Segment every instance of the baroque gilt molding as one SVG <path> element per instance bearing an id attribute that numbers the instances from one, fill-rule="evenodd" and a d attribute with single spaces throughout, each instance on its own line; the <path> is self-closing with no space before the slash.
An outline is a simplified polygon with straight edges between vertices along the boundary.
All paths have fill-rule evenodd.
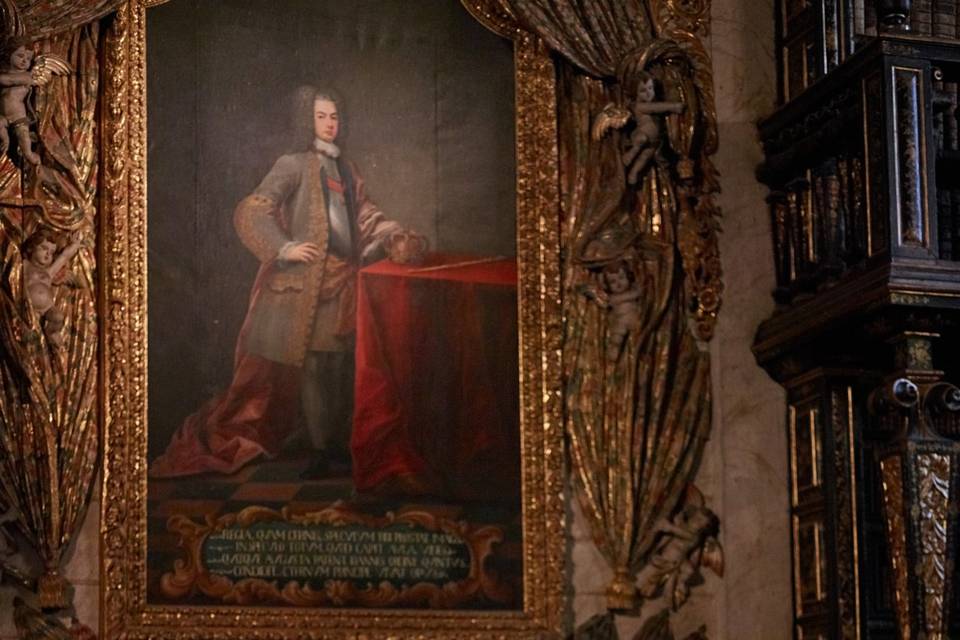
<path id="1" fill-rule="evenodd" d="M 132 0 L 124 5 L 110 24 L 104 46 L 108 82 L 104 96 L 103 146 L 106 168 L 101 262 L 104 347 L 102 351 L 105 457 L 101 529 L 103 540 L 102 624 L 105 638 L 149 639 L 155 638 L 246 640 L 274 638 L 438 638 L 537 637 L 559 631 L 565 607 L 562 590 L 565 534 L 562 400 L 558 377 L 561 341 L 558 205 L 555 68 L 540 39 L 515 27 L 510 33 L 515 45 L 517 144 L 517 209 L 520 306 L 521 416 L 524 508 L 523 513 L 523 611 L 506 612 L 364 609 L 284 609 L 230 605 L 185 607 L 146 605 L 146 275 L 147 271 L 146 194 L 145 9 L 159 2 Z"/>
<path id="2" fill-rule="evenodd" d="M 196 591 L 227 604 L 249 605 L 268 604 L 317 607 L 330 606 L 359 606 L 365 608 L 387 608 L 403 606 L 455 609 L 482 597 L 497 603 L 509 603 L 513 597 L 511 586 L 486 564 L 493 554 L 493 547 L 504 540 L 502 528 L 489 525 L 481 526 L 438 516 L 425 511 L 409 510 L 380 517 L 365 515 L 336 504 L 316 512 L 297 514 L 260 507 L 248 507 L 239 513 L 225 515 L 202 525 L 183 515 L 171 516 L 167 528 L 178 535 L 187 552 L 186 559 L 161 577 L 160 589 L 165 596 L 176 599 Z M 312 588 L 305 582 L 292 582 L 281 588 L 270 578 L 246 578 L 237 580 L 211 572 L 204 558 L 203 547 L 212 539 L 226 534 L 228 539 L 254 539 L 255 525 L 276 522 L 297 526 L 306 534 L 310 525 L 332 525 L 338 527 L 361 525 L 368 530 L 385 532 L 389 529 L 416 527 L 421 530 L 442 534 L 442 538 L 462 543 L 468 552 L 465 557 L 453 557 L 450 563 L 461 568 L 462 578 L 442 585 L 426 582 L 398 587 L 389 582 L 370 583 L 362 589 L 347 579 L 326 581 L 320 588 Z M 254 542 L 254 547 L 264 553 L 269 545 Z M 236 553 L 236 547 L 228 544 L 224 553 Z"/>

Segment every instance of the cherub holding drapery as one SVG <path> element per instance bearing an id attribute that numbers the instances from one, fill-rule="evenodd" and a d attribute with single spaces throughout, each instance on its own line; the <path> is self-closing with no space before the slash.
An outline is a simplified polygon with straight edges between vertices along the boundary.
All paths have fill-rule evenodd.
<path id="1" fill-rule="evenodd" d="M 672 519 L 661 519 L 655 527 L 661 536 L 647 562 L 635 578 L 642 594 L 647 599 L 654 597 L 662 588 L 666 593 L 675 611 L 689 598 L 690 584 L 702 567 L 708 567 L 719 576 L 723 575 L 724 563 L 723 550 L 716 537 L 719 525 L 718 517 L 705 506 L 705 497 L 695 486 L 691 485 L 687 489 L 685 503 Z"/>
<path id="2" fill-rule="evenodd" d="M 662 115 L 670 113 L 679 114 L 684 110 L 684 104 L 680 102 L 671 102 L 657 101 L 655 79 L 649 73 L 637 72 L 636 81 L 632 94 L 629 108 L 615 103 L 608 103 L 595 119 L 592 129 L 592 138 L 597 141 L 601 140 L 610 129 L 623 129 L 632 121 L 633 125 L 626 140 L 621 159 L 627 171 L 627 181 L 629 185 L 636 185 L 641 174 L 660 153 L 662 144 Z"/>
<path id="3" fill-rule="evenodd" d="M 62 329 L 65 323 L 65 317 L 62 311 L 56 307 L 55 288 L 62 283 L 61 274 L 84 244 L 80 233 L 76 233 L 72 236 L 70 244 L 58 254 L 57 245 L 52 235 L 44 229 L 32 234 L 23 245 L 23 253 L 26 258 L 23 263 L 23 273 L 24 289 L 28 299 L 35 312 L 40 316 L 44 332 L 50 344 L 55 347 L 60 347 L 63 343 Z"/>
<path id="4" fill-rule="evenodd" d="M 41 163 L 40 155 L 34 150 L 32 136 L 30 128 L 33 121 L 31 102 L 37 88 L 45 87 L 55 75 L 67 75 L 73 71 L 70 66 L 64 59 L 52 54 L 42 54 L 36 55 L 26 40 L 19 38 L 9 38 L 0 50 L 0 62 L 2 66 L 0 73 L 0 154 L 6 153 L 10 144 L 9 130 L 12 129 L 17 141 L 20 154 L 28 163 L 35 166 Z"/>
<path id="5" fill-rule="evenodd" d="M 641 324 L 640 306 L 641 290 L 636 281 L 636 275 L 627 260 L 620 259 L 607 264 L 600 274 L 603 287 L 587 287 L 583 292 L 609 312 L 606 358 L 608 362 L 614 363 L 618 360 L 624 343 L 629 333 L 639 328 Z"/>

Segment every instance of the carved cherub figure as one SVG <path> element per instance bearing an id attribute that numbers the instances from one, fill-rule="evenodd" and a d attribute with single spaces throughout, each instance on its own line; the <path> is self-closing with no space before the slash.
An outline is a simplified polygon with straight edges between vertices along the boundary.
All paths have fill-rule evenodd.
<path id="1" fill-rule="evenodd" d="M 626 260 L 621 259 L 608 264 L 601 273 L 602 289 L 592 287 L 585 289 L 584 293 L 610 312 L 606 357 L 609 362 L 616 362 L 619 358 L 623 344 L 630 331 L 639 328 L 641 321 L 639 300 L 642 292 L 636 281 L 635 274 Z"/>
<path id="2" fill-rule="evenodd" d="M 69 245 L 56 256 L 57 246 L 51 234 L 43 229 L 32 234 L 24 244 L 23 281 L 27 297 L 37 314 L 41 316 L 44 332 L 50 344 L 58 348 L 63 342 L 62 330 L 65 319 L 63 314 L 55 305 L 55 287 L 59 285 L 58 276 L 84 244 L 79 233 L 74 234 Z"/>
<path id="3" fill-rule="evenodd" d="M 607 266 L 603 272 L 603 277 L 608 304 L 610 311 L 608 345 L 606 355 L 608 361 L 615 362 L 619 357 L 622 346 L 629 332 L 638 328 L 641 323 L 639 300 L 642 292 L 636 282 L 635 274 L 628 263 L 623 259 Z"/>
<path id="4" fill-rule="evenodd" d="M 0 50 L 0 117 L 0 154 L 7 152 L 10 142 L 9 129 L 13 129 L 22 156 L 31 165 L 40 165 L 41 157 L 34 151 L 30 128 L 32 120 L 28 101 L 35 87 L 43 87 L 56 75 L 68 75 L 72 69 L 66 61 L 52 54 L 35 55 L 26 40 L 19 38 L 10 38 Z"/>
<path id="5" fill-rule="evenodd" d="M 688 599 L 691 581 L 702 566 L 710 567 L 719 577 L 723 575 L 723 550 L 716 538 L 718 520 L 715 514 L 705 506 L 703 496 L 697 488 L 691 486 L 688 490 L 684 506 L 672 520 L 662 520 L 656 528 L 663 536 L 656 546 L 647 563 L 636 576 L 641 594 L 646 598 L 653 598 L 662 586 L 670 598 L 673 609 L 677 609 Z"/>
<path id="6" fill-rule="evenodd" d="M 608 103 L 594 121 L 592 132 L 593 139 L 599 142 L 610 129 L 622 129 L 632 120 L 634 124 L 625 145 L 621 158 L 627 172 L 627 182 L 631 185 L 637 184 L 639 177 L 660 150 L 662 141 L 662 114 L 683 112 L 684 103 L 657 101 L 655 78 L 643 71 L 636 73 L 636 82 L 629 108 L 613 103 Z"/>

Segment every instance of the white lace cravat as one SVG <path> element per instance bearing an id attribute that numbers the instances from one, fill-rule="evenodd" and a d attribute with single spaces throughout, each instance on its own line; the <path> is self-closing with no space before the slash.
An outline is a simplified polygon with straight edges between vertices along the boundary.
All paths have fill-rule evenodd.
<path id="1" fill-rule="evenodd" d="M 339 147 L 333 143 L 325 141 L 319 138 L 315 138 L 314 145 L 315 150 L 327 156 L 335 159 L 339 157 L 340 153 Z"/>

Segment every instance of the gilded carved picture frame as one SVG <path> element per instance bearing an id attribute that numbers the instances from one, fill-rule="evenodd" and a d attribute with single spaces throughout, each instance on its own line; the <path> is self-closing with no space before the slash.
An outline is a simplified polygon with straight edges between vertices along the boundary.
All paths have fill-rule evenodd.
<path id="1" fill-rule="evenodd" d="M 225 638 L 538 637 L 560 633 L 564 612 L 562 587 L 565 546 L 563 424 L 561 414 L 560 216 L 556 108 L 556 71 L 544 43 L 512 22 L 464 3 L 483 25 L 514 43 L 516 243 L 519 340 L 519 389 L 522 591 L 517 607 L 499 609 L 410 607 L 366 608 L 354 604 L 300 607 L 258 606 L 225 602 L 163 604 L 148 597 L 150 538 L 148 531 L 148 435 L 150 428 L 149 394 L 148 283 L 151 267 L 148 257 L 148 138 L 147 9 L 165 3 L 154 0 L 131 0 L 108 21 L 104 43 L 101 215 L 99 253 L 101 339 L 100 362 L 100 411 L 104 446 L 102 510 L 102 627 L 105 638 Z M 203 522 L 180 522 L 185 544 L 191 528 L 204 527 Z M 388 515 L 402 522 L 404 513 Z M 268 518 L 286 517 L 278 512 Z"/>

